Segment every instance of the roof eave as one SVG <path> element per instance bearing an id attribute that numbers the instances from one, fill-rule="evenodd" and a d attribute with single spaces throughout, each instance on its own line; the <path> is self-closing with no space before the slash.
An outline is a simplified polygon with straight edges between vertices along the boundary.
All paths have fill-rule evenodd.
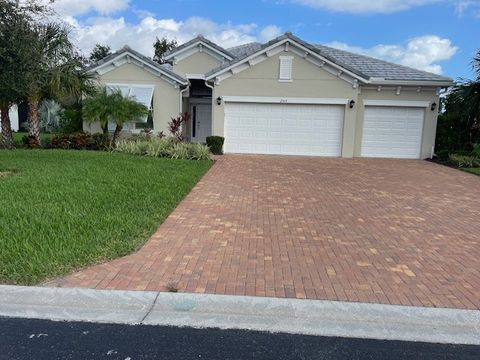
<path id="1" fill-rule="evenodd" d="M 443 87 L 449 87 L 454 85 L 454 81 L 450 79 L 440 80 L 390 80 L 386 79 L 384 80 L 376 79 L 372 79 L 366 84 L 373 85 L 380 85 L 403 86 L 420 86 Z"/>

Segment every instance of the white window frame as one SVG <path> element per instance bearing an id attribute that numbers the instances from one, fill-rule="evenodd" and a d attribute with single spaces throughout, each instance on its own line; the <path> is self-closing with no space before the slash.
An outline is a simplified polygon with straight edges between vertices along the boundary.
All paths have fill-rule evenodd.
<path id="1" fill-rule="evenodd" d="M 153 110 L 152 103 L 153 105 L 153 100 L 155 89 L 155 85 L 153 84 L 145 84 L 125 83 L 105 83 L 105 86 L 112 89 L 122 87 L 127 87 L 129 88 L 128 92 L 127 97 L 133 97 L 132 90 L 133 87 L 143 88 L 147 88 L 152 89 L 152 93 L 150 101 L 150 103 L 148 106 L 148 110 L 151 111 Z M 124 125 L 125 130 L 135 132 L 136 128 L 135 124 L 137 123 L 135 122 L 129 122 Z M 109 120 L 109 131 L 111 126 L 111 125 Z M 148 115 L 145 121 L 145 122 L 146 124 L 148 117 Z"/>
<path id="2" fill-rule="evenodd" d="M 293 80 L 293 61 L 294 57 L 292 56 L 279 56 L 279 77 L 278 81 L 281 82 L 292 82 Z M 283 74 L 282 73 L 282 68 L 283 64 L 290 67 L 286 70 L 289 71 L 289 75 Z"/>

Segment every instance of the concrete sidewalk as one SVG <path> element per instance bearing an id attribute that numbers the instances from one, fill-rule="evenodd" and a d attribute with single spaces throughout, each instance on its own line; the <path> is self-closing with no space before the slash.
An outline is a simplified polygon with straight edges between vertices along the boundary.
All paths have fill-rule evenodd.
<path id="1" fill-rule="evenodd" d="M 241 329 L 311 335 L 392 340 L 419 341 L 433 343 L 466 344 L 480 345 L 480 311 L 430 308 L 316 300 L 307 300 L 217 295 L 105 290 L 9 286 L 3 285 L 0 289 L 0 316 L 57 320 L 134 324 L 182 326 L 200 328 Z"/>

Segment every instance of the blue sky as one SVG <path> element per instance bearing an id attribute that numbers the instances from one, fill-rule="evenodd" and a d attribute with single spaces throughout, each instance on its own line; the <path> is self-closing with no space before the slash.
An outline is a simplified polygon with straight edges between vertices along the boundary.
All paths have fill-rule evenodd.
<path id="1" fill-rule="evenodd" d="M 150 56 L 152 52 L 151 45 L 156 36 L 174 38 L 181 43 L 200 33 L 223 46 L 228 47 L 251 41 L 266 41 L 285 31 L 291 31 L 306 41 L 325 44 L 357 52 L 457 78 L 473 76 L 470 67 L 470 62 L 476 50 L 480 49 L 480 0 L 245 0 L 241 1 L 183 0 L 81 0 L 57 0 L 55 6 L 59 12 L 74 28 L 72 36 L 82 50 L 87 53 L 96 42 L 108 43 L 115 49 L 127 44 Z"/>

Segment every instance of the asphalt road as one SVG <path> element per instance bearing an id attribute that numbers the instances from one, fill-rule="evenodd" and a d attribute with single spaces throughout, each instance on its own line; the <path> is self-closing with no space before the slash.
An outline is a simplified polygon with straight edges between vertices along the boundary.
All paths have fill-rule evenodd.
<path id="1" fill-rule="evenodd" d="M 155 326 L 137 326 L 72 322 L 55 322 L 43 320 L 0 318 L 0 360 L 22 359 L 35 360 L 73 359 L 77 360 L 90 359 L 128 360 L 147 359 L 217 359 L 221 360 L 232 359 L 349 359 L 408 359 L 421 360 L 426 359 L 445 360 L 480 359 L 480 347 L 405 342 L 356 339 L 280 334 L 238 330 L 198 329 Z"/>

